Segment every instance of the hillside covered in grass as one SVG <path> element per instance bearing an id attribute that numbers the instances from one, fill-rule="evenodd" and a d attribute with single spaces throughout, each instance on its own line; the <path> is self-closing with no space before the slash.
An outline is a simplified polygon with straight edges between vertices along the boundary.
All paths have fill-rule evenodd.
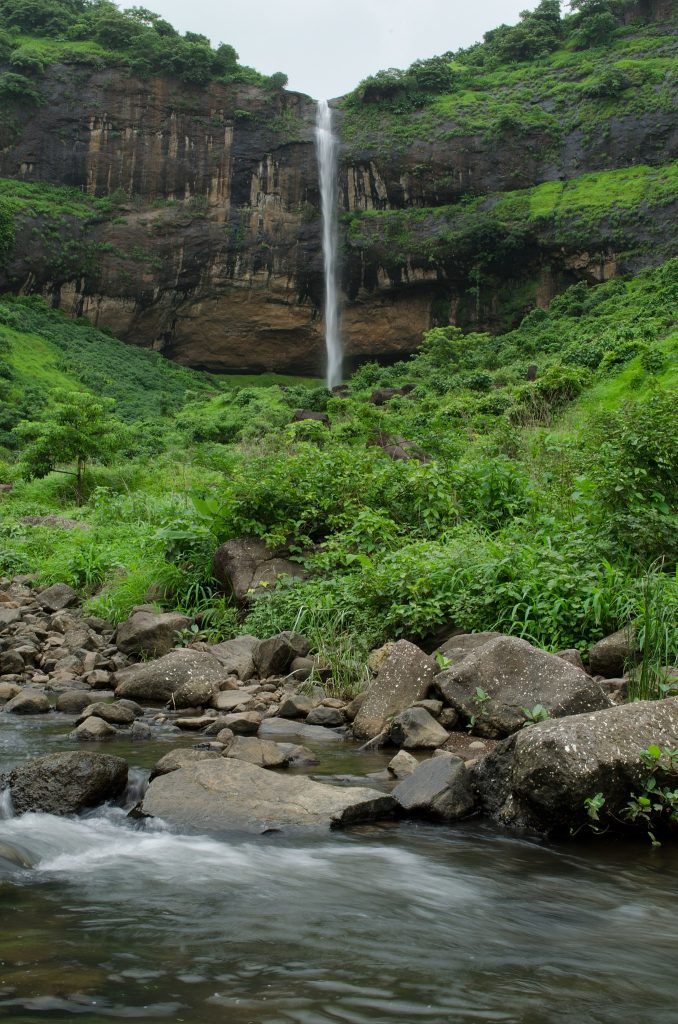
<path id="1" fill-rule="evenodd" d="M 66 580 L 88 596 L 91 610 L 117 621 L 144 599 L 202 614 L 204 636 L 225 637 L 242 630 L 261 635 L 301 625 L 324 651 L 344 652 L 337 673 L 354 680 L 369 648 L 387 638 L 406 636 L 424 642 L 439 630 L 501 629 L 550 648 L 581 647 L 642 615 L 646 580 L 658 581 L 663 601 L 676 606 L 678 367 L 678 261 L 652 271 L 592 288 L 578 284 L 505 335 L 466 334 L 452 327 L 430 330 L 418 355 L 389 367 L 368 362 L 349 380 L 346 393 L 335 397 L 311 381 L 206 389 L 205 379 L 143 355 L 143 376 L 125 379 L 124 388 L 154 397 L 167 384 L 168 407 L 146 412 L 147 427 L 157 438 L 154 455 L 133 446 L 112 468 L 92 468 L 87 502 L 80 511 L 72 507 L 72 483 L 56 473 L 32 482 L 21 481 L 21 452 L 7 451 L 3 474 L 15 484 L 3 499 L 2 572 L 36 572 L 42 582 Z M 304 563 L 306 580 L 283 579 L 247 607 L 237 607 L 211 577 L 212 553 L 220 541 L 255 535 Z M 24 320 L 22 372 L 29 377 L 32 365 L 46 366 L 44 344 Z M 80 518 L 90 529 L 63 530 L 22 524 L 24 516 L 58 513 Z M 13 308 L 54 331 L 67 320 L 31 302 Z M 330 423 L 291 420 L 299 407 L 326 413 Z M 397 446 L 406 457 L 394 460 L 387 447 Z"/>

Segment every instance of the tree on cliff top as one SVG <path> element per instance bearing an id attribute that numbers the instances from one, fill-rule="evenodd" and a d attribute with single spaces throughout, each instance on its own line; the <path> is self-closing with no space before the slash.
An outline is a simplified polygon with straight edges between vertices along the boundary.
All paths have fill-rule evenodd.
<path id="1" fill-rule="evenodd" d="M 22 473 L 26 479 L 41 478 L 56 470 L 76 477 L 76 505 L 82 504 L 85 469 L 91 460 L 108 465 L 128 440 L 128 431 L 124 424 L 111 415 L 114 404 L 112 399 L 100 398 L 85 392 L 71 392 L 60 390 L 54 392 L 53 401 L 40 421 L 22 421 L 13 432 L 26 446 L 22 452 L 21 465 Z M 64 466 L 75 466 L 70 470 Z"/>

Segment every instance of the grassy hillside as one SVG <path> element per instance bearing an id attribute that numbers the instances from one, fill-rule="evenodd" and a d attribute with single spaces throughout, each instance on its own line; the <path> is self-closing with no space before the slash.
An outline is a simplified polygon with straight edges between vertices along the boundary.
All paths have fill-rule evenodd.
<path id="1" fill-rule="evenodd" d="M 371 644 L 401 634 L 422 640 L 440 628 L 503 629 L 553 649 L 586 644 L 644 613 L 643 580 L 661 589 L 662 600 L 678 608 L 676 589 L 678 380 L 678 259 L 631 279 L 571 288 L 546 310 L 534 309 L 516 330 L 499 337 L 444 328 L 430 330 L 417 356 L 390 367 L 367 363 L 352 377 L 344 398 L 294 382 L 266 387 L 234 386 L 210 392 L 203 378 L 131 350 L 143 363 L 143 376 L 117 387 L 160 396 L 169 378 L 176 415 L 148 418 L 159 439 L 153 456 L 133 450 L 112 469 L 94 468 L 84 509 L 74 510 L 69 480 L 56 475 L 24 483 L 10 452 L 3 472 L 17 481 L 3 501 L 0 571 L 36 571 L 43 582 L 64 578 L 88 593 L 92 610 L 118 620 L 149 594 L 163 605 L 202 612 L 205 636 L 227 636 L 242 628 L 260 634 L 301 625 L 326 653 L 335 652 L 335 672 L 346 682 L 359 676 L 361 659 Z M 217 542 L 243 535 L 258 535 L 273 545 L 284 544 L 309 569 L 306 581 L 283 581 L 245 613 L 232 606 L 210 579 L 211 554 Z M 27 346 L 16 368 L 28 382 L 33 367 L 74 378 L 59 366 L 54 341 L 11 330 Z M 64 531 L 21 525 L 21 516 L 60 511 L 89 523 L 89 531 Z M 52 331 L 69 322 L 32 302 L 13 305 L 23 315 L 42 316 Z M 296 407 L 328 411 L 332 429 L 316 422 L 290 423 Z M 375 388 L 409 384 L 409 392 L 377 406 L 369 399 Z M 391 441 L 419 457 L 395 462 L 382 448 Z"/>

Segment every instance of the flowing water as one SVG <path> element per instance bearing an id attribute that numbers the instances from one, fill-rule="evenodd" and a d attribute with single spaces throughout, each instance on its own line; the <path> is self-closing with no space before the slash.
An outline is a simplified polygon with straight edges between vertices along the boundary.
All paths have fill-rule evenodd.
<path id="1" fill-rule="evenodd" d="M 595 842 L 555 846 L 505 835 L 474 821 L 453 828 L 408 824 L 364 827 L 355 831 L 295 838 L 180 835 L 157 823 L 131 822 L 124 807 L 107 807 L 75 820 L 33 813 L 0 821 L 0 1022 L 186 1021 L 195 1024 L 373 1024 L 551 1024 L 674 1024 L 677 1018 L 678 856 L 675 848 Z M 45 722 L 1 726 L 0 770 L 29 754 L 70 746 Z M 383 762 L 383 754 L 368 758 L 342 746 L 323 747 L 320 771 L 371 772 Z M 125 753 L 135 763 L 151 763 L 168 745 L 109 746 L 105 749 Z M 128 805 L 135 800 L 144 772 L 136 770 Z"/>
<path id="2" fill-rule="evenodd" d="M 317 103 L 316 126 L 316 149 L 320 184 L 321 200 L 325 295 L 325 336 L 327 363 L 326 377 L 327 387 L 331 389 L 341 383 L 342 371 L 342 350 L 339 326 L 338 255 L 338 219 L 337 140 L 332 130 L 332 112 L 327 101 L 322 100 Z"/>

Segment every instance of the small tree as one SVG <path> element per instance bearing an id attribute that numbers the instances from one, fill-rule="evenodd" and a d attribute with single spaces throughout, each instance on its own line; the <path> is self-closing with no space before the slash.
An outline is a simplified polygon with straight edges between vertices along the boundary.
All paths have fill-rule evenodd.
<path id="1" fill-rule="evenodd" d="M 54 391 L 53 400 L 40 421 L 21 421 L 13 432 L 26 445 L 22 453 L 21 466 L 22 474 L 26 479 L 41 478 L 53 471 L 71 474 L 76 477 L 76 504 L 82 505 L 85 469 L 90 461 L 108 464 L 127 442 L 127 427 L 111 415 L 114 402 L 110 399 L 97 397 L 87 392 Z M 75 469 L 62 468 L 73 464 Z"/>

